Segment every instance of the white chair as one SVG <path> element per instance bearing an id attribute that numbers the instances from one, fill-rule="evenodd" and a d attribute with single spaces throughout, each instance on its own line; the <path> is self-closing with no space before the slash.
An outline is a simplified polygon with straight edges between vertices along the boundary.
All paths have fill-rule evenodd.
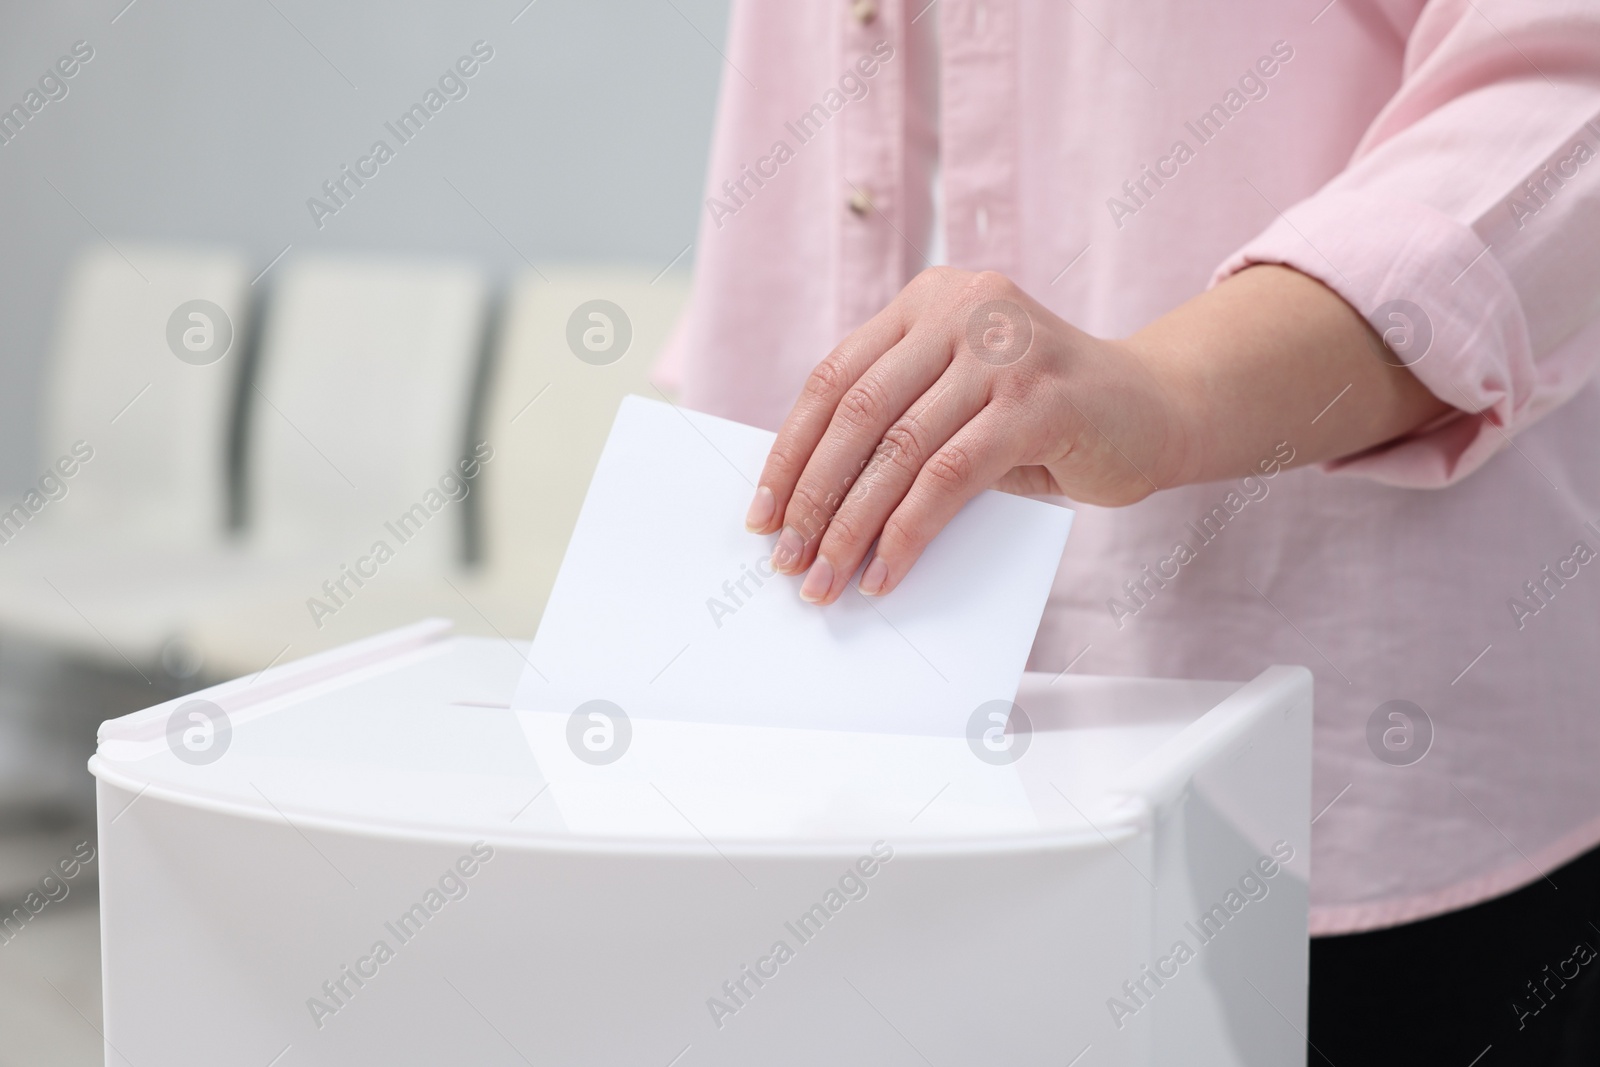
<path id="1" fill-rule="evenodd" d="M 478 270 L 459 264 L 308 256 L 282 264 L 263 332 L 258 376 L 246 396 L 247 536 L 237 544 L 129 554 L 118 566 L 68 570 L 55 583 L 88 628 L 119 656 L 138 666 L 176 648 L 179 660 L 201 663 L 183 637 L 198 630 L 196 620 L 236 615 L 243 605 L 284 597 L 301 605 L 293 635 L 318 629 L 303 605 L 315 596 L 336 613 L 349 601 L 336 590 L 358 590 L 347 575 L 378 541 L 388 541 L 393 557 L 383 564 L 385 578 L 449 565 L 461 551 L 462 509 L 439 492 L 442 479 L 459 474 L 471 394 L 479 362 L 487 301 L 487 284 Z"/>
<path id="2" fill-rule="evenodd" d="M 486 319 L 487 285 L 479 271 L 466 265 L 309 257 L 286 266 L 262 340 L 261 370 L 254 384 L 246 463 L 251 541 L 257 551 L 274 556 L 368 547 L 411 511 L 446 474 L 460 474 L 458 462 L 466 448 L 467 420 Z M 429 510 L 426 520 L 415 512 L 401 529 L 418 533 L 396 551 L 446 566 L 461 554 L 461 510 Z"/>
<path id="3" fill-rule="evenodd" d="M 129 573 L 142 573 L 146 555 L 214 551 L 224 540 L 227 522 L 228 438 L 249 321 L 249 276 L 244 259 L 234 251 L 122 243 L 119 250 L 96 245 L 79 256 L 64 286 L 53 349 L 46 368 L 39 484 L 31 487 L 38 510 L 30 511 L 28 497 L 0 502 L 8 510 L 0 522 L 0 628 L 101 658 L 119 659 L 84 616 L 72 590 L 116 583 Z M 190 304 L 202 300 L 222 309 L 222 318 Z M 177 349 L 169 341 L 169 324 L 177 322 Z"/>
<path id="4" fill-rule="evenodd" d="M 496 447 L 496 462 L 485 470 L 481 507 L 486 578 L 499 588 L 515 588 L 524 600 L 515 619 L 518 634 L 531 635 L 553 582 L 622 396 L 632 393 L 658 397 L 647 378 L 687 299 L 688 274 L 672 273 L 655 277 L 646 270 L 576 268 L 549 274 L 549 281 L 526 274 L 516 280 L 505 334 L 481 434 Z M 591 309 L 599 299 L 615 304 L 627 318 L 631 341 L 623 354 L 585 352 L 587 360 L 576 354 L 588 332 L 594 340 L 619 339 L 623 324 L 604 321 L 608 311 Z"/>
<path id="5" fill-rule="evenodd" d="M 613 266 L 529 270 L 514 280 L 506 297 L 482 418 L 473 438 L 493 448 L 469 498 L 480 535 L 482 558 L 474 567 L 411 568 L 402 574 L 388 573 L 360 589 L 335 615 L 321 617 L 321 627 L 309 627 L 308 590 L 277 590 L 247 605 L 224 606 L 200 619 L 186 633 L 214 676 L 257 670 L 269 663 L 355 640 L 426 615 L 450 616 L 465 633 L 523 638 L 533 634 L 618 403 L 630 391 L 655 395 L 647 383 L 647 373 L 685 303 L 687 275 Z M 604 341 L 607 324 L 588 319 L 588 304 L 605 299 L 623 309 L 631 339 L 615 361 L 604 362 L 612 353 L 583 351 L 593 362 L 578 358 L 567 338 L 574 313 L 594 344 Z M 614 344 L 620 336 L 621 321 L 608 324 Z M 329 484 L 328 490 L 336 499 L 343 483 Z"/>

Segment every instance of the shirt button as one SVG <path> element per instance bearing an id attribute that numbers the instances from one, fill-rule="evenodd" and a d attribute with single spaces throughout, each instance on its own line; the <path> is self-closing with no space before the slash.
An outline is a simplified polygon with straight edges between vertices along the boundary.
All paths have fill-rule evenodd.
<path id="1" fill-rule="evenodd" d="M 877 12 L 877 6 L 874 0 L 854 0 L 851 7 L 851 11 L 857 22 L 864 26 L 870 24 L 875 19 Z"/>
<path id="2" fill-rule="evenodd" d="M 848 205 L 851 212 L 858 216 L 864 216 L 872 209 L 872 202 L 868 194 L 857 188 L 849 198 Z"/>

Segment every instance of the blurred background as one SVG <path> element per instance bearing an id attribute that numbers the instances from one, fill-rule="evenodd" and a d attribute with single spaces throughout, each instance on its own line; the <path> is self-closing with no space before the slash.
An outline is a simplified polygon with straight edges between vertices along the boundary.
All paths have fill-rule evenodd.
<path id="1" fill-rule="evenodd" d="M 278 664 L 428 615 L 449 615 L 468 633 L 531 637 L 618 399 L 629 391 L 654 395 L 647 373 L 686 296 L 727 16 L 727 0 L 486 0 L 314 3 L 309 0 L 62 0 L 46 5 L 0 3 L 0 487 L 0 1066 L 101 1063 L 96 862 L 41 896 L 42 878 L 95 847 L 93 782 L 86 770 L 99 722 L 229 677 L 267 677 Z"/>

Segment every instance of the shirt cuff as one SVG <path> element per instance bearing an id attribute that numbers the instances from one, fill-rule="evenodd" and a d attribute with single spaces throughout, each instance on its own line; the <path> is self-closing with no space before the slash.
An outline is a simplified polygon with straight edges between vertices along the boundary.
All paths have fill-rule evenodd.
<path id="1" fill-rule="evenodd" d="M 1217 268 L 1212 285 L 1254 264 L 1280 264 L 1317 279 L 1348 302 L 1389 342 L 1392 362 L 1407 366 L 1434 395 L 1458 411 L 1381 446 L 1322 464 L 1324 471 L 1363 476 L 1403 488 L 1437 488 L 1464 478 L 1498 452 L 1527 418 L 1536 378 L 1528 329 L 1517 294 L 1508 276 L 1473 229 L 1423 204 L 1362 194 L 1323 193 L 1294 206 Z"/>

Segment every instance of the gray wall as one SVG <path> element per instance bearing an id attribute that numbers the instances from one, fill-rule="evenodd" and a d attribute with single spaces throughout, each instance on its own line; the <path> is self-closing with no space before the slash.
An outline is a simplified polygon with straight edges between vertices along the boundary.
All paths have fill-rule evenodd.
<path id="1" fill-rule="evenodd" d="M 472 257 L 502 275 L 523 263 L 611 259 L 664 268 L 694 237 L 725 31 L 727 0 L 362 0 L 337 5 L 299 0 L 54 0 L 50 3 L 0 3 L 0 108 L 14 105 L 80 39 L 93 46 L 94 55 L 0 152 L 0 489 L 35 479 L 38 398 L 62 279 L 73 254 L 89 242 L 179 239 L 234 244 L 264 266 L 282 249 L 392 251 Z M 398 117 L 480 38 L 494 48 L 494 58 L 340 212 L 316 227 L 305 201 L 380 138 L 396 143 L 382 125 Z"/>

